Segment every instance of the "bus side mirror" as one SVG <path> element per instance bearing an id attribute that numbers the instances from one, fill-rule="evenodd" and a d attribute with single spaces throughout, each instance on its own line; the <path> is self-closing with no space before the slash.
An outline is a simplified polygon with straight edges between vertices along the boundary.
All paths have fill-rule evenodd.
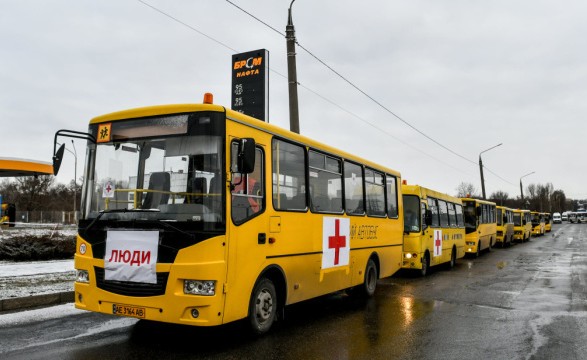
<path id="1" fill-rule="evenodd" d="M 61 145 L 54 155 L 52 159 L 53 159 L 53 173 L 55 176 L 57 175 L 61 165 L 65 148 L 65 144 L 61 144 Z"/>
<path id="2" fill-rule="evenodd" d="M 508 223 L 508 220 L 506 215 L 503 215 L 503 223 Z"/>
<path id="3" fill-rule="evenodd" d="M 427 226 L 431 226 L 432 224 L 432 211 L 429 209 L 428 208 L 425 212 L 425 223 Z"/>
<path id="4" fill-rule="evenodd" d="M 254 172 L 255 162 L 255 140 L 251 138 L 244 138 L 239 140 L 237 159 L 237 172 L 243 174 L 248 174 Z"/>
<path id="5" fill-rule="evenodd" d="M 482 215 L 482 211 L 481 207 L 476 207 L 476 216 L 478 217 Z"/>

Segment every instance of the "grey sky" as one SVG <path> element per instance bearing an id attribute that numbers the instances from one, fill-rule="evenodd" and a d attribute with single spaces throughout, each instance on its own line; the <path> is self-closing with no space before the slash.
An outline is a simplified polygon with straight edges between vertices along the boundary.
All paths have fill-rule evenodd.
<path id="1" fill-rule="evenodd" d="M 586 174 L 582 153 L 587 136 L 587 43 L 586 1 L 429 1 L 323 1 L 295 0 L 293 12 L 297 41 L 406 121 L 472 162 L 459 158 L 420 135 L 362 95 L 298 47 L 297 51 L 301 133 L 400 171 L 406 180 L 452 194 L 461 181 L 470 182 L 480 189 L 478 153 L 497 144 L 504 145 L 483 154 L 483 164 L 505 181 L 485 171 L 487 195 L 499 190 L 518 197 L 520 176 L 535 171 L 523 184 L 552 182 L 555 189 L 563 189 L 568 197 L 587 199 Z M 90 118 L 109 112 L 146 105 L 201 102 L 204 92 L 213 92 L 216 103 L 230 107 L 230 62 L 232 51 L 137 1 L 64 1 L 0 0 L 0 123 L 1 127 L 0 156 L 50 161 L 54 131 L 64 128 L 85 132 Z M 270 51 L 270 122 L 289 129 L 286 73 L 285 38 L 223 1 L 171 1 L 144 1 L 239 52 L 264 48 Z M 284 33 L 290 0 L 236 0 L 232 1 Z M 73 179 L 73 157 L 68 152 L 57 180 L 66 183 Z M 78 176 L 82 173 L 84 144 L 76 141 L 78 156 Z"/>

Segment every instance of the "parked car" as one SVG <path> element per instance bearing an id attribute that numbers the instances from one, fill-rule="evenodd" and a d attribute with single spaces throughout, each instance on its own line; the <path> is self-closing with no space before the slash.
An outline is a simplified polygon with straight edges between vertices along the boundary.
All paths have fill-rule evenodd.
<path id="1" fill-rule="evenodd" d="M 554 214 L 553 212 L 552 219 L 553 223 L 558 224 L 562 223 L 562 218 L 560 213 L 556 212 Z"/>

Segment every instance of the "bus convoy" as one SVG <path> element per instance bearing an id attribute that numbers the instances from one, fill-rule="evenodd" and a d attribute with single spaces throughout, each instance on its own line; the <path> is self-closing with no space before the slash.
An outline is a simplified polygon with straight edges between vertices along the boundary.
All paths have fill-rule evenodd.
<path id="1" fill-rule="evenodd" d="M 54 136 L 54 174 L 58 172 L 64 148 L 57 149 L 58 136 L 87 139 L 87 147 L 75 259 L 75 307 L 96 312 L 178 324 L 214 326 L 246 318 L 255 334 L 264 334 L 283 313 L 287 305 L 343 290 L 365 296 L 373 295 L 378 281 L 404 268 L 426 276 L 431 267 L 443 265 L 450 269 L 467 254 L 475 257 L 497 245 L 506 246 L 549 231 L 549 215 L 506 208 L 484 200 L 454 197 L 403 181 L 399 172 L 325 145 L 306 137 L 215 104 L 207 93 L 202 104 L 165 105 L 126 110 L 97 117 L 90 121 L 88 133 L 60 129 Z"/>

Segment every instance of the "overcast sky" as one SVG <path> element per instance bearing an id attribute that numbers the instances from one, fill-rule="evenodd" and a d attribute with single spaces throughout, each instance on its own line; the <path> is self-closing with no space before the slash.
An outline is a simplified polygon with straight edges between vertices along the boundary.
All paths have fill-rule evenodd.
<path id="1" fill-rule="evenodd" d="M 460 182 L 471 182 L 481 191 L 478 161 L 480 152 L 500 143 L 504 144 L 483 154 L 487 195 L 499 190 L 518 197 L 520 176 L 536 171 L 523 179 L 524 189 L 531 183 L 551 183 L 571 198 L 587 198 L 587 170 L 584 151 L 587 140 L 587 1 L 495 0 L 323 1 L 297 0 L 293 6 L 293 18 L 298 42 L 388 109 L 383 109 L 298 47 L 297 52 L 301 133 L 328 144 L 400 171 L 405 180 L 454 195 Z M 136 0 L 104 1 L 87 0 L 65 1 L 0 0 L 0 156 L 51 161 L 54 132 L 60 129 L 86 131 L 89 120 L 98 115 L 139 106 L 176 103 L 201 103 L 205 91 L 215 94 L 215 103 L 230 107 L 231 54 L 264 48 L 270 52 L 270 122 L 289 129 L 286 51 L 286 38 L 222 0 L 143 0 L 176 20 Z M 284 34 L 290 0 L 231 0 Z M 74 157 L 67 152 L 57 181 L 67 183 L 74 177 Z M 82 141 L 76 141 L 78 178 L 82 172 L 85 147 Z M 389 110 L 455 153 L 449 152 L 401 122 Z"/>

